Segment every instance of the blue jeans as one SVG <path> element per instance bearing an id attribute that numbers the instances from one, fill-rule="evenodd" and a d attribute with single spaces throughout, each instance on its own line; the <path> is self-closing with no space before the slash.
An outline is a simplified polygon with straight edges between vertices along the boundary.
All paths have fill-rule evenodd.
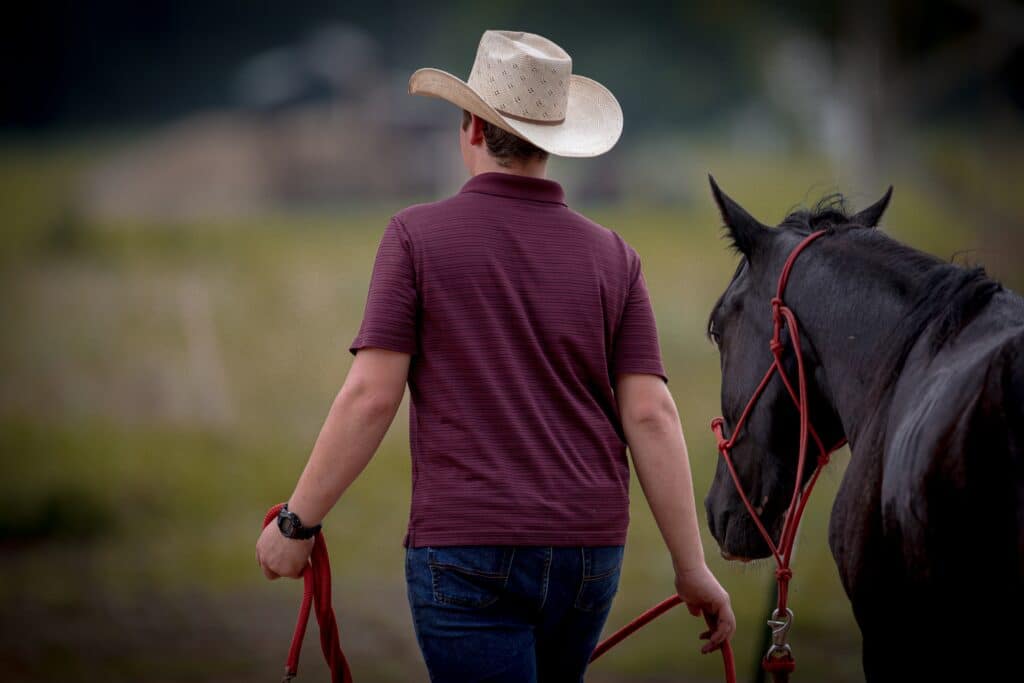
<path id="1" fill-rule="evenodd" d="M 432 683 L 580 683 L 617 591 L 624 546 L 547 547 L 490 545 L 407 548 L 406 555 L 406 578 L 415 631 Z"/>

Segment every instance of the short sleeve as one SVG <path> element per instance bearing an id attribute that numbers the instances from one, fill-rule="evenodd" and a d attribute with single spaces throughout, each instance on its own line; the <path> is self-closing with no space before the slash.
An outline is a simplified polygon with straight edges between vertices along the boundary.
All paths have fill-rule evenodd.
<path id="1" fill-rule="evenodd" d="M 372 273 L 361 326 L 349 349 L 355 355 L 360 348 L 373 347 L 413 354 L 417 351 L 417 323 L 418 295 L 410 239 L 402 223 L 397 217 L 393 217 L 387 226 L 379 244 Z"/>
<path id="2" fill-rule="evenodd" d="M 634 251 L 633 253 L 632 280 L 618 328 L 615 334 L 613 346 L 611 374 L 613 378 L 619 373 L 641 373 L 658 375 L 667 383 L 668 379 L 662 362 L 654 315 L 639 258 Z"/>

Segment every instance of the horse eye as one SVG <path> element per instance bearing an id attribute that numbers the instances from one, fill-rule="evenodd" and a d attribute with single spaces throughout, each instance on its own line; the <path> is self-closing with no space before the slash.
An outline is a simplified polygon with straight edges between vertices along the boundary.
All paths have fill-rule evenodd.
<path id="1" fill-rule="evenodd" d="M 720 348 L 721 337 L 717 331 L 716 332 L 713 326 L 708 330 L 708 335 L 711 341 L 716 348 Z"/>

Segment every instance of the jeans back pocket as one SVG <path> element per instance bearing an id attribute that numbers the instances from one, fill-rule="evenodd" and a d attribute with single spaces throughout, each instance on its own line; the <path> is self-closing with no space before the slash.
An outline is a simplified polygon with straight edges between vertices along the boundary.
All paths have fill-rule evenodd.
<path id="1" fill-rule="evenodd" d="M 450 546 L 428 547 L 427 558 L 432 580 L 434 599 L 440 603 L 480 608 L 496 603 L 508 581 L 515 549 L 510 546 L 479 546 Z"/>
<path id="2" fill-rule="evenodd" d="M 610 609 L 614 597 L 617 592 L 624 553 L 624 546 L 589 546 L 582 548 L 583 574 L 575 603 L 577 609 L 590 612 L 600 612 Z"/>

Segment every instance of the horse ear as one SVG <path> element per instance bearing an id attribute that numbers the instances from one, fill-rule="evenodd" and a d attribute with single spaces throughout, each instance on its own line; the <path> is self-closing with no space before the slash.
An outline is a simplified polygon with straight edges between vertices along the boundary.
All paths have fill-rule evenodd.
<path id="1" fill-rule="evenodd" d="M 749 258 L 759 244 L 772 235 L 770 230 L 755 219 L 744 209 L 721 190 L 713 177 L 709 174 L 708 178 L 713 196 L 732 239 L 734 245 L 741 253 Z"/>
<path id="2" fill-rule="evenodd" d="M 869 228 L 873 228 L 877 226 L 889 203 L 893 192 L 893 188 L 891 185 L 882 198 L 874 204 L 857 213 L 850 218 L 850 223 L 860 225 Z"/>

